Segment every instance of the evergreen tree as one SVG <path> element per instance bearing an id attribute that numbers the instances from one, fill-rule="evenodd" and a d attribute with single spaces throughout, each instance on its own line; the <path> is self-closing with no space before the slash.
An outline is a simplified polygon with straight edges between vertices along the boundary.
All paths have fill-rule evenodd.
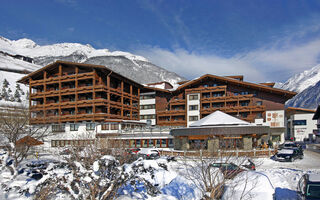
<path id="1" fill-rule="evenodd" d="M 17 82 L 16 84 L 16 90 L 21 91 L 22 91 L 20 86 Z"/>
<path id="2" fill-rule="evenodd" d="M 6 88 L 10 85 L 8 81 L 5 79 L 4 79 L 3 83 L 3 87 Z"/>
<path id="3" fill-rule="evenodd" d="M 21 102 L 21 96 L 18 90 L 16 90 L 14 96 L 15 101 L 20 102 Z"/>
<path id="4" fill-rule="evenodd" d="M 5 99 L 3 100 L 7 101 L 9 100 L 9 96 L 5 87 L 3 87 L 2 90 L 1 95 L 2 99 Z"/>

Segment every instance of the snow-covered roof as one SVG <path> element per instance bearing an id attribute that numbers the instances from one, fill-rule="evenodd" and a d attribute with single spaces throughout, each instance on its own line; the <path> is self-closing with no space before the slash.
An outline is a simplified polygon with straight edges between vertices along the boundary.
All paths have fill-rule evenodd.
<path id="1" fill-rule="evenodd" d="M 220 111 L 216 111 L 211 114 L 205 117 L 198 121 L 191 124 L 190 127 L 194 127 L 209 126 L 229 125 L 249 125 L 251 124 L 245 121 L 244 121 L 232 116 Z"/>
<path id="2" fill-rule="evenodd" d="M 320 182 L 320 174 L 310 174 L 309 177 L 309 181 L 314 182 Z"/>

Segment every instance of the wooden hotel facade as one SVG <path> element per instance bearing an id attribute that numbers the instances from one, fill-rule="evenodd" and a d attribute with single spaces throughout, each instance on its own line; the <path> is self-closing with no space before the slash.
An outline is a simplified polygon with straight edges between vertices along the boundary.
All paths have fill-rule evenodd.
<path id="1" fill-rule="evenodd" d="M 257 118 L 266 120 L 266 112 L 274 110 L 284 110 L 284 103 L 297 93 L 273 88 L 271 83 L 261 84 L 256 84 L 243 81 L 243 76 L 233 76 L 225 77 L 206 74 L 199 78 L 189 81 L 180 82 L 178 86 L 174 87 L 170 84 L 165 82 L 153 83 L 144 86 L 121 75 L 101 65 L 84 64 L 61 61 L 56 61 L 22 78 L 19 82 L 29 85 L 30 124 L 34 125 L 43 124 L 52 126 L 52 132 L 63 133 L 60 139 L 54 138 L 51 146 L 62 146 L 75 144 L 74 138 L 68 136 L 81 129 L 81 123 L 84 127 L 83 131 L 95 131 L 93 140 L 112 137 L 124 144 L 125 147 L 148 147 L 155 146 L 165 148 L 173 146 L 173 137 L 167 130 L 166 134 L 150 132 L 141 130 L 146 130 L 146 124 L 154 125 L 160 127 L 187 127 L 194 122 L 199 120 L 218 110 L 249 122 L 255 122 Z M 140 135 L 133 133 L 136 127 L 140 128 Z M 194 139 L 203 139 L 205 136 L 189 136 Z"/>

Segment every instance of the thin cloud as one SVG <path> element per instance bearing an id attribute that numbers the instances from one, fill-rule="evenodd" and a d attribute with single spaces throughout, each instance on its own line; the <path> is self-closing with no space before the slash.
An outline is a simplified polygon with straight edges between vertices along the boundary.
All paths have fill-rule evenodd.
<path id="1" fill-rule="evenodd" d="M 246 80 L 258 82 L 271 81 L 284 81 L 294 74 L 311 68 L 317 64 L 320 53 L 320 39 L 303 44 L 287 46 L 285 49 L 281 48 L 263 48 L 243 54 L 239 54 L 229 58 L 218 56 L 214 54 L 198 54 L 181 49 L 177 49 L 173 51 L 162 49 L 158 47 L 151 47 L 135 52 L 143 56 L 144 56 L 152 62 L 169 70 L 177 73 L 185 77 L 190 79 L 209 73 L 219 75 L 236 75 L 240 74 L 245 75 Z"/>

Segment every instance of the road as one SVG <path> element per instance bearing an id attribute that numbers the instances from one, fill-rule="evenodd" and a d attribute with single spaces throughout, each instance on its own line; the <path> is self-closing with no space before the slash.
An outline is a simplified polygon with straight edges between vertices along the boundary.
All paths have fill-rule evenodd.
<path id="1" fill-rule="evenodd" d="M 318 153 L 320 154 L 320 144 L 311 144 L 307 145 L 307 150 Z"/>

